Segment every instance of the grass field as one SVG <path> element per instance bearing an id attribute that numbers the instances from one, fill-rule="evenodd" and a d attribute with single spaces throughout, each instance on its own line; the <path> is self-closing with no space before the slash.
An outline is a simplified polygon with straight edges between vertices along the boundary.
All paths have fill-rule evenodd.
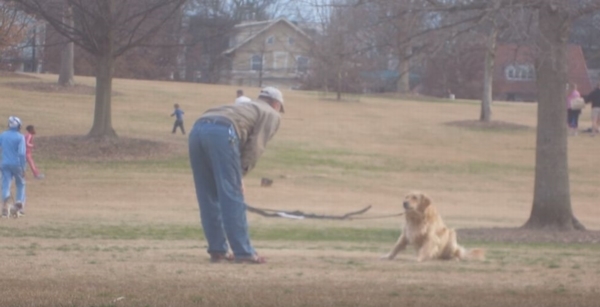
<path id="1" fill-rule="evenodd" d="M 597 306 L 600 299 L 600 244 L 596 243 L 511 243 L 458 239 L 465 246 L 486 248 L 488 259 L 482 262 L 440 262 L 416 263 L 412 249 L 391 262 L 377 260 L 395 242 L 403 222 L 400 218 L 341 221 L 271 219 L 249 214 L 253 242 L 258 251 L 269 259 L 266 265 L 209 264 L 187 157 L 186 136 L 170 134 L 172 105 L 178 102 L 185 112 L 186 129 L 209 107 L 233 102 L 235 87 L 198 84 L 125 80 L 114 80 L 113 124 L 120 137 L 150 140 L 171 148 L 167 156 L 111 161 L 92 161 L 36 149 L 35 158 L 47 179 L 27 181 L 27 217 L 16 220 L 0 220 L 0 306 L 485 306 Z M 413 188 L 430 194 L 449 227 L 459 228 L 519 227 L 527 220 L 531 207 L 533 183 L 536 105 L 495 102 L 493 119 L 525 126 L 529 129 L 471 129 L 447 124 L 477 118 L 480 110 L 476 101 L 411 101 L 387 97 L 365 96 L 343 102 L 325 100 L 316 92 L 284 91 L 286 109 L 281 128 L 255 169 L 246 179 L 246 200 L 253 206 L 325 214 L 340 214 L 373 205 L 367 216 L 401 213 L 401 198 Z M 40 141 L 52 136 L 83 135 L 91 129 L 94 96 L 84 93 L 40 92 L 12 84 L 55 82 L 56 75 L 38 75 L 34 78 L 0 76 L 2 94 L 0 121 L 12 114 L 21 117 L 25 124 L 35 124 Z M 569 158 L 573 211 L 587 229 L 600 230 L 600 139 L 583 135 L 569 138 Z M 581 127 L 590 127 L 589 108 L 582 113 Z M 261 177 L 274 178 L 273 187 L 260 188 Z M 78 84 L 94 86 L 93 78 L 76 77 Z M 246 87 L 247 96 L 255 97 L 259 89 Z"/>

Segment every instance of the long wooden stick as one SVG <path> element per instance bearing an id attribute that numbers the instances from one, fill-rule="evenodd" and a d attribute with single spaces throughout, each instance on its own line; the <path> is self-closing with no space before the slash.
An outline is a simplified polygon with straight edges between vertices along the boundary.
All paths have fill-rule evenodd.
<path id="1" fill-rule="evenodd" d="M 285 211 L 281 210 L 258 208 L 247 205 L 247 211 L 258 214 L 265 217 L 279 217 L 297 219 L 302 219 L 306 218 L 317 219 L 345 220 L 360 219 L 366 219 L 383 218 L 402 215 L 404 213 L 385 216 L 371 217 L 356 217 L 354 216 L 363 214 L 373 207 L 370 205 L 360 210 L 351 212 L 345 214 L 340 216 L 332 215 L 325 215 L 306 213 L 298 210 L 292 211 Z"/>

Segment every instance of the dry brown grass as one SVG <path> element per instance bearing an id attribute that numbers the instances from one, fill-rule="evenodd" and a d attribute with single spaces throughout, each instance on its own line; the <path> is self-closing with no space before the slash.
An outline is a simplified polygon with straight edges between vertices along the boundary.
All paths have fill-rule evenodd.
<path id="1" fill-rule="evenodd" d="M 185 112 L 186 129 L 208 107 L 233 101 L 235 87 L 185 83 L 114 80 L 113 122 L 119 136 L 169 144 L 173 149 L 168 156 L 141 161 L 87 162 L 59 159 L 41 151 L 34 157 L 47 176 L 43 181 L 28 181 L 28 216 L 21 220 L 0 220 L 0 230 L 6 236 L 0 242 L 0 306 L 458 306 L 596 306 L 600 294 L 596 279 L 600 269 L 597 245 L 515 244 L 464 242 L 466 246 L 484 245 L 490 259 L 482 263 L 433 262 L 417 265 L 411 252 L 402 254 L 396 262 L 381 262 L 376 259 L 394 242 L 315 241 L 255 240 L 258 251 L 270 259 L 266 266 L 212 265 L 206 260 L 193 187 L 186 157 L 186 137 L 170 134 L 172 105 L 178 102 Z M 408 190 L 419 189 L 431 195 L 449 227 L 517 227 L 525 222 L 531 209 L 535 136 L 533 129 L 520 131 L 485 131 L 449 126 L 445 123 L 475 119 L 479 112 L 477 102 L 415 102 L 373 97 L 350 103 L 319 100 L 316 93 L 285 91 L 286 111 L 281 128 L 257 168 L 246 180 L 247 200 L 251 205 L 326 214 L 338 214 L 373 205 L 370 215 L 391 214 L 400 211 L 400 199 Z M 85 135 L 91 126 L 94 96 L 35 92 L 2 86 L 3 102 L 0 106 L 0 119 L 13 114 L 36 126 L 39 136 Z M 600 139 L 583 136 L 569 138 L 573 211 L 589 229 L 600 230 L 599 188 L 600 176 Z M 251 228 L 268 232 L 286 228 L 327 230 L 334 229 L 399 230 L 400 219 L 349 221 L 296 221 L 269 219 L 250 215 Z M 198 231 L 197 238 L 161 239 L 148 235 L 140 239 L 87 235 L 88 230 L 122 226 L 148 228 L 190 227 Z M 535 128 L 536 109 L 533 104 L 494 104 L 494 119 Z M 262 176 L 275 179 L 270 188 L 260 188 Z M 94 79 L 79 77 L 75 81 L 92 87 Z M 589 109 L 582 116 L 582 127 L 589 127 Z M 256 96 L 259 89 L 245 88 L 248 96 Z M 57 76 L 41 75 L 43 81 L 52 82 Z"/>

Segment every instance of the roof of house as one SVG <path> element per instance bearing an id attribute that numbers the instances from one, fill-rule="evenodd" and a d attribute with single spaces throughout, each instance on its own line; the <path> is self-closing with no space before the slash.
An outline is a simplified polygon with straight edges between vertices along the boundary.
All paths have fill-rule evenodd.
<path id="1" fill-rule="evenodd" d="M 526 46 L 514 44 L 506 44 L 497 46 L 496 55 L 496 61 L 494 77 L 494 92 L 499 93 L 515 93 L 535 95 L 537 92 L 535 80 L 524 81 L 522 80 L 507 80 L 505 72 L 506 67 L 510 65 L 533 65 L 534 61 L 534 55 L 530 46 Z M 579 45 L 569 45 L 567 50 L 568 64 L 568 74 L 569 82 L 576 83 L 581 94 L 585 95 L 593 90 L 588 73 L 586 62 L 583 54 L 582 49 Z"/>
<path id="2" fill-rule="evenodd" d="M 224 55 L 230 54 L 242 46 L 246 44 L 266 31 L 270 28 L 279 23 L 283 23 L 287 25 L 300 34 L 310 40 L 313 39 L 300 28 L 285 18 L 280 18 L 278 19 L 265 21 L 251 22 L 247 22 L 239 24 L 234 27 L 237 29 L 242 29 L 246 27 L 250 27 L 265 26 L 259 31 L 258 31 L 240 43 L 233 47 L 228 49 L 223 52 Z"/>

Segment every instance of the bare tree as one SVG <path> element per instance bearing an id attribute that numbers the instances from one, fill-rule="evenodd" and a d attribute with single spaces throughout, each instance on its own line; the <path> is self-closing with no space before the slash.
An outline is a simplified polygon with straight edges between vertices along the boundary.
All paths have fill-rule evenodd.
<path id="1" fill-rule="evenodd" d="M 501 30 L 497 16 L 492 15 L 490 19 L 490 28 L 486 44 L 483 87 L 483 93 L 481 103 L 480 121 L 487 122 L 491 122 L 493 95 L 493 80 L 495 65 L 496 50 L 498 37 Z"/>
<path id="2" fill-rule="evenodd" d="M 7 58 L 15 58 L 19 52 L 18 47 L 17 47 L 26 36 L 30 28 L 34 27 L 35 20 L 30 16 L 26 14 L 13 4 L 6 2 L 0 2 L 0 52 Z M 6 65 L 12 66 L 11 62 Z"/>
<path id="3" fill-rule="evenodd" d="M 488 18 L 492 12 L 491 8 L 506 9 L 517 8 L 530 11 L 537 16 L 537 31 L 535 63 L 538 94 L 538 125 L 536 141 L 536 162 L 533 204 L 531 214 L 524 228 L 543 228 L 565 230 L 577 229 L 584 230 L 585 228 L 575 217 L 572 211 L 569 182 L 569 173 L 567 159 L 567 131 L 565 126 L 566 110 L 563 100 L 566 96 L 567 70 L 567 45 L 572 24 L 574 20 L 583 15 L 592 13 L 600 10 L 600 1 L 552 0 L 524 0 L 520 1 L 506 0 L 474 0 L 464 1 L 424 0 L 429 6 L 428 10 L 448 14 L 457 14 L 463 12 L 474 12 L 476 18 L 457 20 L 455 24 L 462 24 Z M 359 3 L 367 3 L 380 0 L 364 0 Z M 452 28 L 445 24 L 443 28 Z M 441 30 L 441 26 L 433 30 Z"/>
<path id="4" fill-rule="evenodd" d="M 334 1 L 322 0 L 312 0 L 313 9 L 317 12 L 314 22 L 318 24 L 319 34 L 315 37 L 313 46 L 310 51 L 311 65 L 310 77 L 306 80 L 308 84 L 327 90 L 334 89 L 337 100 L 341 100 L 343 92 L 360 92 L 364 89 L 361 80 L 361 73 L 369 70 L 370 64 L 368 60 L 369 52 L 376 52 L 369 27 L 369 21 L 364 14 L 370 14 L 369 10 L 357 5 L 355 0 L 338 0 Z"/>
<path id="5" fill-rule="evenodd" d="M 564 100 L 566 96 L 567 70 L 567 45 L 572 22 L 581 15 L 600 10 L 600 4 L 596 1 L 584 1 L 558 0 L 538 1 L 534 0 L 515 2 L 507 0 L 496 0 L 499 8 L 511 8 L 517 6 L 530 10 L 537 15 L 538 23 L 535 61 L 536 79 L 538 94 L 538 122 L 536 142 L 536 160 L 533 204 L 531 214 L 524 228 L 544 228 L 564 230 L 585 230 L 584 226 L 577 220 L 572 211 L 570 192 L 567 152 L 567 132 L 564 122 L 566 115 Z M 457 5 L 453 9 L 470 9 L 485 10 L 487 4 L 478 1 Z"/>
<path id="6" fill-rule="evenodd" d="M 58 84 L 64 86 L 72 86 L 75 84 L 74 77 L 74 43 L 70 41 L 66 41 L 61 52 L 60 65 Z M 74 29 L 73 11 L 72 7 L 66 0 L 63 4 L 64 8 L 63 17 L 63 23 Z"/>
<path id="7" fill-rule="evenodd" d="M 418 54 L 414 53 L 412 49 L 420 49 L 424 44 L 423 37 L 415 34 L 423 31 L 425 26 L 425 11 L 421 9 L 424 4 L 423 2 L 407 0 L 401 0 L 397 1 L 382 1 L 376 2 L 374 6 L 377 11 L 376 17 L 373 21 L 372 30 L 373 37 L 377 37 L 376 48 L 380 49 L 387 53 L 393 59 L 391 62 L 396 64 L 387 68 L 396 69 L 399 76 L 397 83 L 397 91 L 401 93 L 406 93 L 410 91 L 410 84 L 411 62 Z M 387 18 L 391 15 L 394 18 Z"/>
<path id="8" fill-rule="evenodd" d="M 357 58 L 358 53 L 357 49 L 361 48 L 359 39 L 357 40 L 356 34 L 359 34 L 354 27 L 359 23 L 353 23 L 356 11 L 348 8 L 337 8 L 333 13 L 332 19 L 330 23 L 324 30 L 324 35 L 321 40 L 321 48 L 315 54 L 318 61 L 318 65 L 323 65 L 326 72 L 326 85 L 332 84 L 333 88 L 335 88 L 337 100 L 341 100 L 343 93 L 351 83 L 349 81 L 355 74 L 354 69 L 359 62 Z"/>
<path id="9" fill-rule="evenodd" d="M 570 38 L 570 42 L 581 46 L 586 57 L 586 60 L 588 64 L 588 68 L 596 69 L 600 69 L 600 12 L 589 14 L 578 19 L 574 22 L 572 32 Z"/>
<path id="10" fill-rule="evenodd" d="M 556 0 L 537 5 L 539 24 L 538 52 L 535 64 L 537 78 L 538 98 L 538 122 L 536 144 L 536 161 L 534 195 L 532 212 L 524 228 L 550 228 L 564 230 L 585 230 L 584 226 L 576 219 L 572 211 L 569 180 L 567 134 L 564 123 L 566 116 L 566 109 L 563 104 L 566 96 L 567 72 L 567 45 L 572 22 L 579 12 L 571 9 L 569 1 L 560 1 Z M 596 9 L 600 9 L 599 3 Z"/>
<path id="11" fill-rule="evenodd" d="M 430 68 L 421 64 L 432 57 L 454 52 L 461 61 L 472 61 L 459 52 L 458 48 L 467 48 L 477 45 L 470 41 L 467 45 L 459 45 L 454 43 L 460 35 L 470 34 L 486 14 L 460 11 L 449 13 L 446 7 L 436 7 L 427 1 L 391 0 L 343 1 L 332 1 L 332 6 L 325 10 L 329 15 L 323 26 L 323 41 L 330 43 L 330 47 L 324 52 L 325 56 L 315 55 L 326 58 L 325 64 L 332 66 L 342 58 L 350 69 L 360 65 L 358 70 L 362 70 L 358 79 L 368 83 L 364 78 L 373 72 L 385 73 L 380 76 L 388 79 L 390 69 L 396 70 L 399 77 L 396 86 L 398 92 L 406 92 L 410 90 L 410 70 L 424 70 Z M 338 73 L 337 80 L 352 79 L 352 74 L 343 74 L 349 77 L 340 78 Z M 438 79 L 444 79 L 440 71 L 432 75 Z M 331 59 L 332 55 L 341 50 L 336 59 Z M 446 88 L 440 91 L 445 94 L 451 88 Z M 473 87 L 461 84 L 461 89 Z M 321 42 L 316 47 L 325 47 Z M 326 72 L 333 72 L 332 68 Z"/>
<path id="12" fill-rule="evenodd" d="M 492 112 L 494 73 L 496 64 L 495 61 L 497 45 L 500 42 L 508 42 L 526 45 L 531 45 L 531 40 L 537 33 L 536 19 L 534 15 L 535 10 L 528 7 L 527 2 L 520 5 L 514 5 L 505 7 L 501 7 L 502 1 L 493 1 L 488 4 L 488 14 L 483 25 L 484 31 L 487 35 L 486 43 L 482 102 L 481 104 L 480 121 L 489 122 L 492 120 Z"/>
<path id="13" fill-rule="evenodd" d="M 60 16 L 64 7 L 53 1 L 39 0 L 13 0 L 38 15 L 42 17 L 58 32 L 94 56 L 96 68 L 96 89 L 94 121 L 88 137 L 116 137 L 117 135 L 112 126 L 111 98 L 113 73 L 115 60 L 129 50 L 150 40 L 155 32 L 175 13 L 186 0 L 156 0 L 134 1 L 100 0 L 95 1 L 79 0 L 66 0 L 73 10 L 74 23 L 65 22 Z"/>

